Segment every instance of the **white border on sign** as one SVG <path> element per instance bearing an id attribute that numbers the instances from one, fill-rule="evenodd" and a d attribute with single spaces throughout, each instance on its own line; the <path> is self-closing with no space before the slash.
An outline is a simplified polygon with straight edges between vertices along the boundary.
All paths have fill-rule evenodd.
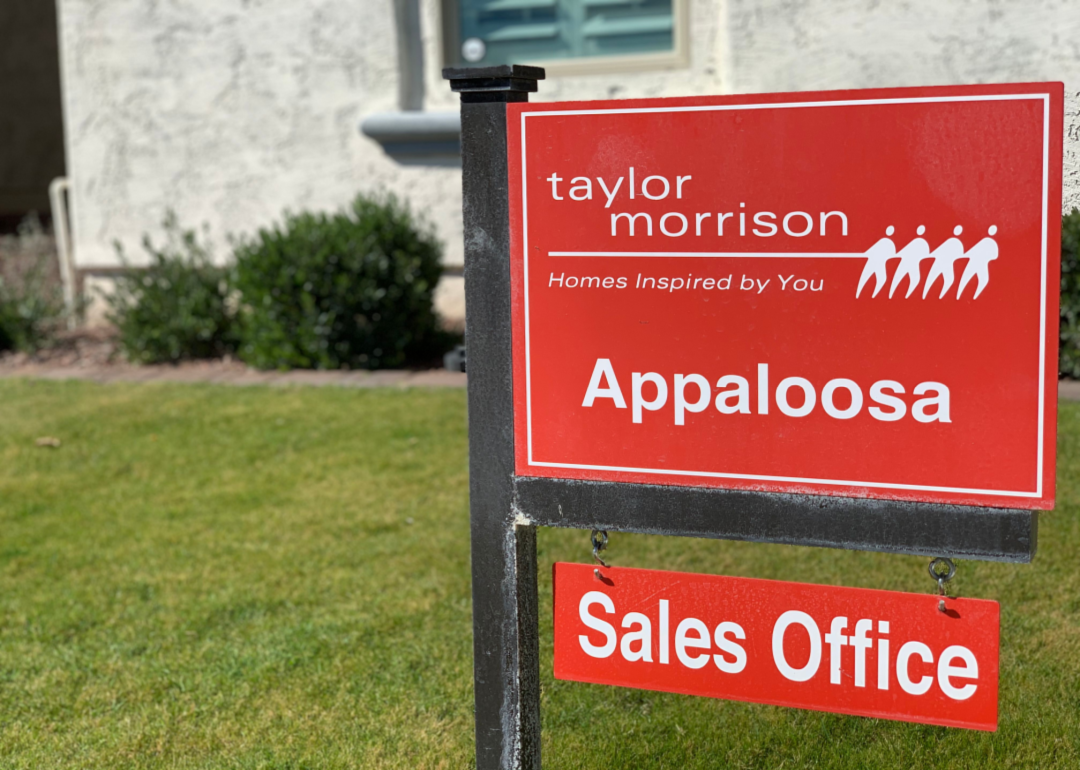
<path id="1" fill-rule="evenodd" d="M 637 108 L 533 111 L 521 113 L 521 171 L 525 317 L 526 415 L 527 462 L 528 466 L 680 476 L 810 484 L 836 486 L 974 494 L 1005 497 L 1036 498 L 1042 497 L 1044 453 L 1046 301 L 1047 253 L 1050 94 L 1031 93 L 1027 94 L 1008 94 L 776 103 Z M 1039 386 L 1036 491 L 1014 491 L 859 481 L 713 472 L 707 471 L 642 468 L 533 461 L 532 442 L 530 327 L 526 131 L 527 117 L 723 111 L 804 108 L 839 106 L 858 106 L 962 102 L 1031 100 L 1040 100 L 1044 103 L 1040 321 L 1039 350 Z"/>

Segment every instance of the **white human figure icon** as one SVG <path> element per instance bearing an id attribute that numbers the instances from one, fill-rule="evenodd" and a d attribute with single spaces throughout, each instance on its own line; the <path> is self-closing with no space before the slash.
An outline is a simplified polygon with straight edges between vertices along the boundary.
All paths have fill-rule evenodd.
<path id="1" fill-rule="evenodd" d="M 967 252 L 968 263 L 961 278 L 957 294 L 957 300 L 961 296 L 966 286 L 974 277 L 978 277 L 978 284 L 973 298 L 977 299 L 989 282 L 989 263 L 997 259 L 999 255 L 998 245 L 992 236 L 996 235 L 997 230 L 996 225 L 991 225 L 988 230 L 988 237 L 983 238 Z"/>
<path id="2" fill-rule="evenodd" d="M 917 228 L 917 237 L 904 246 L 897 254 L 901 261 L 894 275 L 889 294 L 890 299 L 904 278 L 909 278 L 909 287 L 905 298 L 909 297 L 915 290 L 920 280 L 920 262 L 929 256 L 930 252 L 928 242 L 921 237 L 925 232 L 925 227 L 921 225 Z"/>
<path id="3" fill-rule="evenodd" d="M 887 273 L 886 268 L 888 260 L 896 257 L 896 250 L 895 245 L 891 238 L 895 231 L 894 227 L 890 225 L 886 230 L 886 237 L 881 238 L 865 252 L 867 259 L 858 287 L 856 297 L 860 296 L 862 290 L 872 276 L 877 280 L 872 296 L 875 298 L 887 280 Z"/>
<path id="4" fill-rule="evenodd" d="M 926 280 L 922 297 L 926 298 L 931 287 L 939 277 L 943 277 L 944 281 L 939 297 L 943 299 L 955 280 L 954 271 L 954 265 L 956 261 L 964 256 L 964 246 L 958 237 L 951 237 L 943 243 L 931 253 L 934 261 Z M 954 236 L 959 236 L 964 229 L 959 225 L 954 228 Z"/>

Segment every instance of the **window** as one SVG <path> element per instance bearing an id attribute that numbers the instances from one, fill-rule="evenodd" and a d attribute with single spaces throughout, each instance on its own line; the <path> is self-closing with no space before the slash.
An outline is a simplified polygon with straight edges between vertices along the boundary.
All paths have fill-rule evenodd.
<path id="1" fill-rule="evenodd" d="M 486 66 L 511 63 L 543 65 L 556 73 L 648 68 L 683 65 L 685 0 L 444 0 L 447 60 L 450 64 Z"/>

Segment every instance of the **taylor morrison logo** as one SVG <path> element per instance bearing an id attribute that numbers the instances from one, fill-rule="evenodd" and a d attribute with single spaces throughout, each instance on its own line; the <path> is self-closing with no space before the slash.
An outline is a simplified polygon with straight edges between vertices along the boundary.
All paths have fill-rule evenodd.
<path id="1" fill-rule="evenodd" d="M 919 225 L 916 236 L 898 251 L 892 237 L 896 229 L 890 225 L 886 230 L 886 235 L 865 251 L 866 261 L 856 293 L 857 299 L 873 277 L 875 284 L 871 297 L 876 297 L 888 281 L 889 262 L 898 259 L 888 293 L 890 300 L 907 279 L 908 286 L 905 298 L 909 297 L 916 291 L 921 279 L 921 263 L 928 258 L 934 259 L 923 287 L 922 297 L 926 299 L 939 277 L 942 283 L 938 299 L 944 299 L 952 287 L 955 280 L 954 266 L 961 259 L 968 259 L 955 294 L 959 300 L 970 282 L 976 281 L 973 298 L 977 299 L 989 283 L 989 264 L 999 257 L 998 245 L 993 237 L 997 232 L 997 226 L 991 225 L 988 229 L 988 235 L 966 250 L 959 237 L 964 229 L 959 225 L 954 228 L 952 236 L 931 252 L 928 242 L 923 237 L 926 227 Z"/>

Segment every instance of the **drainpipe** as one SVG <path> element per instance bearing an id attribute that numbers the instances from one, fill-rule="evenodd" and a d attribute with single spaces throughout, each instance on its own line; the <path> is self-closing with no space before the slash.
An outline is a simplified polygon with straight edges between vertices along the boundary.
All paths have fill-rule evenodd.
<path id="1" fill-rule="evenodd" d="M 69 227 L 69 216 L 67 198 L 70 188 L 70 180 L 66 177 L 59 177 L 50 182 L 49 191 L 54 232 L 56 240 L 64 303 L 66 311 L 66 323 L 69 330 L 75 329 L 77 324 L 76 307 L 75 273 Z"/>
<path id="2" fill-rule="evenodd" d="M 394 0 L 398 56 L 399 90 L 399 108 L 404 111 L 418 111 L 423 109 L 424 97 L 424 62 L 420 16 L 420 0 Z"/>

